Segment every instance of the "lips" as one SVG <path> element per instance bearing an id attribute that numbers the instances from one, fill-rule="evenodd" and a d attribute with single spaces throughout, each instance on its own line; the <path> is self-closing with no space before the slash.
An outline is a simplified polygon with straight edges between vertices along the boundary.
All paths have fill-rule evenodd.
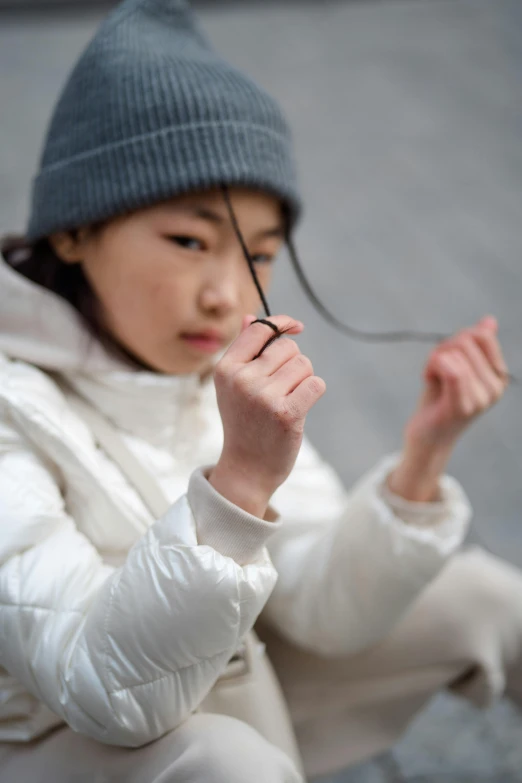
<path id="1" fill-rule="evenodd" d="M 221 350 L 226 343 L 226 339 L 224 335 L 216 330 L 205 330 L 201 332 L 182 333 L 181 337 L 187 345 L 199 352 L 210 353 L 215 353 Z"/>

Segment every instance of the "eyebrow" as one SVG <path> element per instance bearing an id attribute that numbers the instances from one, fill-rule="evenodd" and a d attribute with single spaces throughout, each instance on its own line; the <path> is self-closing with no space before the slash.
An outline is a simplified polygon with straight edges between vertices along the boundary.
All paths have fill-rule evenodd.
<path id="1" fill-rule="evenodd" d="M 222 225 L 229 222 L 228 216 L 222 214 L 206 207 L 195 205 L 197 206 L 188 206 L 184 208 L 184 211 L 188 212 L 196 217 L 218 225 Z M 270 228 L 262 229 L 255 234 L 254 238 L 257 239 L 275 237 L 284 237 L 284 229 L 282 224 L 279 224 Z"/>

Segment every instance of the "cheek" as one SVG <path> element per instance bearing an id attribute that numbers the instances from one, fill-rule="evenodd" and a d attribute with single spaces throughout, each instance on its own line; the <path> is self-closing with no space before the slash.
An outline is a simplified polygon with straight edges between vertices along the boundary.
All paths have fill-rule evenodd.
<path id="1" fill-rule="evenodd" d="M 188 276 L 183 277 L 178 274 L 172 274 L 161 280 L 151 280 L 148 285 L 141 293 L 143 304 L 152 319 L 160 323 L 171 325 L 182 321 L 184 316 L 191 307 L 194 298 L 193 283 Z"/>
<path id="2" fill-rule="evenodd" d="M 147 264 L 135 263 L 127 256 L 126 261 L 120 266 L 107 267 L 91 280 L 102 303 L 106 320 L 109 326 L 119 337 L 133 342 L 146 343 L 160 339 L 164 333 L 172 333 L 187 297 L 181 297 L 179 281 L 166 271 L 162 265 L 149 258 Z"/>
<path id="3" fill-rule="evenodd" d="M 139 271 L 129 267 L 119 274 L 115 275 L 110 288 L 106 293 L 105 301 L 109 306 L 111 318 L 117 323 L 124 323 L 130 320 L 142 320 L 154 309 L 155 291 L 150 279 Z"/>

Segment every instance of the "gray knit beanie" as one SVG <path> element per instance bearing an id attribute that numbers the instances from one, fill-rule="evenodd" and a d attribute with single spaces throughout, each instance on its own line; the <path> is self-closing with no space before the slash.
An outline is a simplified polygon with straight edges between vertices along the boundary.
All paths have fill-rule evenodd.
<path id="1" fill-rule="evenodd" d="M 50 124 L 39 171 L 34 183 L 28 237 L 32 241 L 58 231 L 91 224 L 192 191 L 227 184 L 248 186 L 274 194 L 286 204 L 294 221 L 298 216 L 300 206 L 288 128 L 277 103 L 259 87 L 217 55 L 197 25 L 185 0 L 126 0 L 108 16 L 81 57 L 62 92 Z"/>

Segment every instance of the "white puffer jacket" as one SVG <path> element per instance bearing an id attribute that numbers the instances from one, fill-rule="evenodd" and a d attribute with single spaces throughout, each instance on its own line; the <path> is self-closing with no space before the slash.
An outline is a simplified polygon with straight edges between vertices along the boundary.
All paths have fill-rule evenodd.
<path id="1" fill-rule="evenodd" d="M 370 644 L 388 631 L 463 540 L 470 514 L 469 504 L 455 480 L 444 478 L 441 503 L 416 506 L 385 494 L 383 482 L 394 461 L 389 457 L 347 494 L 335 474 L 306 442 L 291 476 L 272 499 L 280 520 L 272 522 L 254 518 L 225 500 L 208 483 L 200 466 L 214 464 L 220 453 L 222 431 L 212 382 L 201 385 L 197 377 L 168 377 L 130 371 L 90 343 L 75 313 L 64 301 L 29 282 L 0 262 L 0 721 L 0 740 L 25 741 L 62 722 L 102 742 L 137 747 L 174 728 L 198 706 L 261 613 L 289 639 L 323 654 L 348 653 Z M 63 376 L 117 425 L 130 449 L 159 480 L 172 505 L 162 519 L 153 519 L 121 472 L 96 445 L 89 430 L 72 409 L 53 377 Z"/>

